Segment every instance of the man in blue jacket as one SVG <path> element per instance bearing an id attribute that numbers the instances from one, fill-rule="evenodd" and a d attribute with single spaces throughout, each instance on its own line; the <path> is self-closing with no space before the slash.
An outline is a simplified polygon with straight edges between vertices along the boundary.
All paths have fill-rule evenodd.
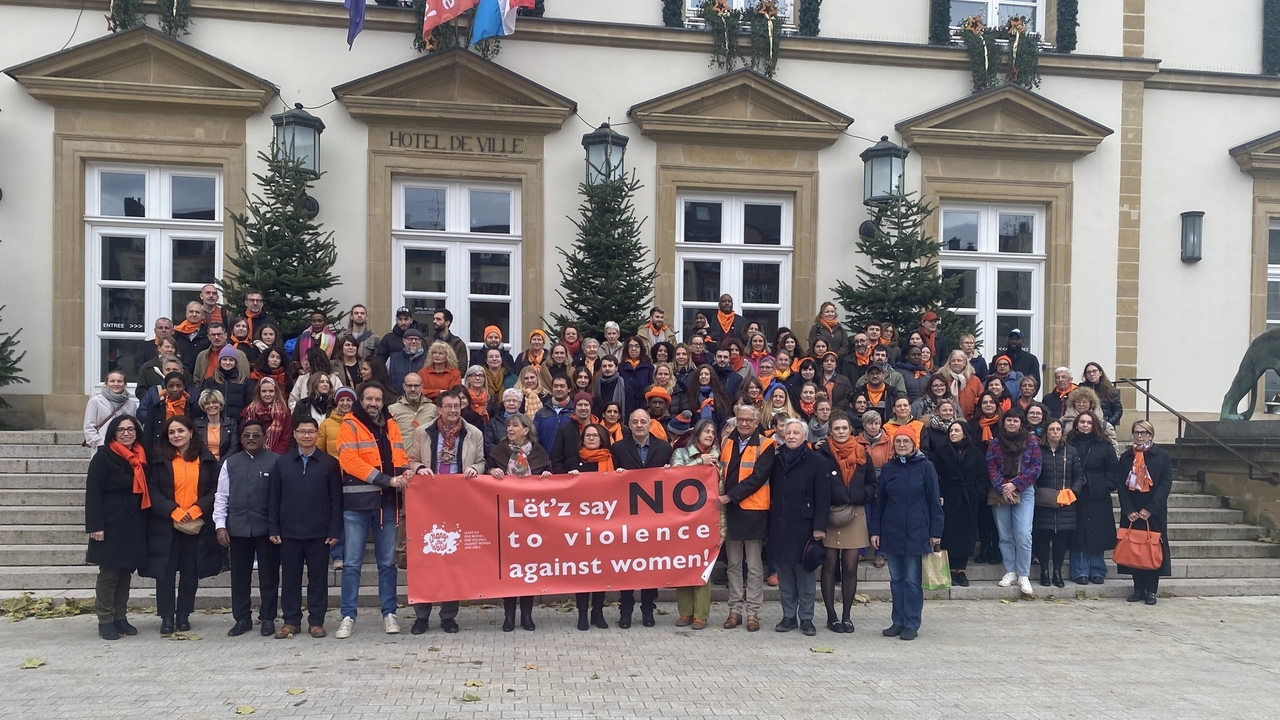
<path id="1" fill-rule="evenodd" d="M 571 422 L 574 408 L 569 396 L 569 380 L 565 377 L 557 377 L 552 380 L 551 387 L 551 397 L 547 399 L 542 409 L 537 412 L 534 419 L 534 423 L 539 441 L 548 454 L 552 452 L 554 443 L 557 433 L 561 426 Z"/>
<path id="2" fill-rule="evenodd" d="M 338 542 L 343 527 L 341 474 L 337 460 L 325 452 L 317 450 L 318 426 L 314 418 L 307 416 L 297 420 L 293 431 L 298 450 L 287 452 L 276 460 L 270 489 L 269 510 L 270 541 L 280 546 L 282 578 L 281 606 L 284 625 L 275 634 L 275 639 L 284 639 L 300 633 L 302 568 L 305 561 L 307 568 L 307 601 L 309 632 L 313 638 L 325 637 L 324 621 L 328 606 L 328 569 L 329 549 Z"/>

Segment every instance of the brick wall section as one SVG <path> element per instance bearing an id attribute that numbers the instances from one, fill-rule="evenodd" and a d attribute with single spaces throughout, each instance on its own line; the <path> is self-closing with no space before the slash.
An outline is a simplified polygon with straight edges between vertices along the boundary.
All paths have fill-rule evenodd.
<path id="1" fill-rule="evenodd" d="M 1122 92 L 1121 157 L 1116 308 L 1117 316 L 1115 378 L 1137 376 L 1141 199 L 1143 110 L 1143 83 L 1139 81 L 1125 81 Z M 1145 0 L 1124 0 L 1123 33 L 1123 52 L 1126 57 L 1142 57 L 1144 53 Z M 1127 389 L 1122 395 L 1127 407 L 1135 407 L 1136 393 Z"/>

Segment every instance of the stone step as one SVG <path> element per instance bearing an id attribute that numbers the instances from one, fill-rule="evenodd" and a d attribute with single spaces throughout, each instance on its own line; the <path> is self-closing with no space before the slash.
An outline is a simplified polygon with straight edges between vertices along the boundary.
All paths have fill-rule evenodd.
<path id="1" fill-rule="evenodd" d="M 0 489 L 0 507 L 13 506 L 27 506 L 72 507 L 78 508 L 83 512 L 85 493 L 84 489 Z"/>
<path id="2" fill-rule="evenodd" d="M 55 474 L 3 473 L 0 477 L 0 489 L 84 489 L 86 482 L 86 475 L 73 473 Z"/>
<path id="3" fill-rule="evenodd" d="M 1280 545 L 1249 540 L 1180 540 L 1172 539 L 1170 543 L 1170 550 L 1173 558 L 1200 559 L 1237 559 L 1260 558 L 1280 558 Z"/>
<path id="4" fill-rule="evenodd" d="M 55 459 L 1 458 L 0 463 L 0 473 L 59 474 L 77 474 L 83 477 L 87 472 L 90 460 L 86 458 L 82 459 Z"/>
<path id="5" fill-rule="evenodd" d="M 87 542 L 82 516 L 77 523 L 58 525 L 42 525 L 6 524 L 0 526 L 0 545 L 13 545 L 36 546 L 47 544 L 73 544 Z"/>
<path id="6" fill-rule="evenodd" d="M 1255 540 L 1259 537 L 1269 535 L 1269 529 L 1257 526 L 1240 524 L 1234 525 L 1211 523 L 1185 523 L 1170 525 L 1168 535 L 1169 541 L 1188 540 Z"/>
<path id="7" fill-rule="evenodd" d="M 0 527 L 8 525 L 64 525 L 84 523 L 84 512 L 83 507 L 64 507 L 44 505 L 38 506 L 0 506 Z"/>
<path id="8" fill-rule="evenodd" d="M 1190 479 L 1180 478 L 1173 481 L 1171 493 L 1176 494 L 1194 494 L 1203 493 L 1204 489 L 1203 483 L 1199 481 Z"/>
<path id="9" fill-rule="evenodd" d="M 91 565 L 65 565 L 61 566 L 0 566 L 0 590 L 20 590 L 34 588 L 93 589 L 99 569 Z M 230 572 L 224 572 L 216 576 L 200 580 L 200 588 L 221 588 L 230 586 Z M 362 571 L 361 586 L 377 586 L 377 569 L 367 564 Z M 154 588 L 154 580 L 135 575 L 133 587 Z M 340 585 L 340 571 L 329 571 L 329 585 L 336 587 Z M 403 570 L 398 570 L 398 584 L 403 585 L 407 584 L 407 573 Z M 256 588 L 256 573 L 253 581 Z"/>
<path id="10" fill-rule="evenodd" d="M 29 444 L 0 444 L 0 458 L 30 458 L 49 459 L 62 458 L 85 459 L 91 458 L 94 450 L 77 445 Z"/>
<path id="11" fill-rule="evenodd" d="M 1183 559 L 1177 555 L 1178 550 L 1173 550 L 1172 577 L 1185 578 L 1227 578 L 1280 577 L 1280 558 L 1195 558 Z M 966 574 L 971 582 L 989 581 L 994 582 L 999 580 L 1005 572 L 1004 565 L 975 564 L 971 562 L 966 569 Z M 859 565 L 859 581 L 889 582 L 888 568 L 875 569 L 870 562 Z M 1074 584 L 1071 579 L 1069 561 L 1063 565 L 1063 575 L 1069 586 Z M 1115 563 L 1107 557 L 1108 577 L 1115 577 L 1117 572 Z M 1039 579 L 1039 567 L 1033 563 L 1032 570 L 1033 583 Z"/>
<path id="12" fill-rule="evenodd" d="M 1205 579 L 1161 578 L 1159 585 L 1159 595 L 1163 597 L 1280 596 L 1280 578 L 1265 577 L 1261 578 L 1211 578 Z M 1033 580 L 1032 584 L 1038 598 L 1043 599 L 1051 597 L 1070 600 L 1080 597 L 1077 593 L 1083 593 L 1085 598 L 1126 598 L 1132 593 L 1133 585 L 1128 575 L 1109 578 L 1103 585 L 1080 586 L 1070 583 L 1064 588 L 1044 588 Z M 984 582 L 971 584 L 968 588 L 959 587 L 938 591 L 924 591 L 926 599 L 974 600 L 989 600 L 1000 599 L 1017 600 L 1022 597 L 1017 587 L 1001 588 L 995 583 Z"/>
<path id="13" fill-rule="evenodd" d="M 0 445 L 23 444 L 80 446 L 84 439 L 83 429 L 68 429 L 65 430 L 0 431 Z"/>
<path id="14" fill-rule="evenodd" d="M 1218 495 L 1195 493 L 1174 493 L 1169 496 L 1168 503 L 1168 508 L 1189 508 L 1193 507 L 1214 508 L 1221 508 L 1226 506 L 1227 499 Z M 1114 491 L 1111 495 L 1113 507 L 1119 507 L 1118 495 Z"/>
<path id="15" fill-rule="evenodd" d="M 1176 508 L 1172 507 L 1167 510 L 1169 524 L 1175 526 L 1182 524 L 1209 524 L 1214 523 L 1235 524 L 1244 523 L 1244 515 L 1243 511 L 1224 508 Z M 1121 510 L 1116 506 L 1113 510 L 1114 518 L 1118 522 L 1121 516 Z"/>
<path id="16" fill-rule="evenodd" d="M 79 566 L 85 564 L 86 542 L 75 544 L 34 544 L 0 545 L 0 562 L 5 566 L 40 566 L 45 567 L 68 566 Z M 79 534 L 81 540 L 85 540 L 85 535 L 82 530 Z"/>

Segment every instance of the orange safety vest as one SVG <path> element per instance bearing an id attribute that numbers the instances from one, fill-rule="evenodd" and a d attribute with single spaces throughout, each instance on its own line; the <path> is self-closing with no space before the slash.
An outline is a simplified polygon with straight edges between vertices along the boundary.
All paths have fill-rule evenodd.
<path id="1" fill-rule="evenodd" d="M 363 424 L 348 416 L 341 423 L 338 435 L 338 457 L 343 476 L 343 485 L 350 485 L 356 482 L 371 483 L 382 471 L 382 461 L 375 437 Z M 408 463 L 398 425 L 389 417 L 384 423 L 392 451 L 392 462 L 395 467 L 407 467 Z M 382 490 L 376 486 L 369 486 L 373 489 Z"/>
<path id="2" fill-rule="evenodd" d="M 743 450 L 740 460 L 738 480 L 740 483 L 752 474 L 759 453 L 775 445 L 775 441 L 765 437 L 760 437 L 758 443 L 749 443 Z M 739 503 L 739 508 L 743 510 L 766 511 L 770 509 L 770 488 L 767 481 L 763 486 L 753 494 Z M 732 433 L 723 441 L 720 457 L 721 467 L 728 468 L 734 448 L 737 442 L 735 437 L 736 433 Z"/>

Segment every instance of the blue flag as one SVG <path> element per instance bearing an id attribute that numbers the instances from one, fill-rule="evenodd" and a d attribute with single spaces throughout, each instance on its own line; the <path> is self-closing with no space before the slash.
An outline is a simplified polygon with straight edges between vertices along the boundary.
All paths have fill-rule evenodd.
<path id="1" fill-rule="evenodd" d="M 489 37 L 510 35 L 514 33 L 518 7 L 533 7 L 533 0 L 480 0 L 476 13 L 471 40 L 473 45 Z"/>
<path id="2" fill-rule="evenodd" d="M 363 30 L 364 22 L 366 0 L 344 0 L 344 6 L 349 10 L 349 26 L 347 38 L 349 50 L 352 48 L 355 38 Z"/>

